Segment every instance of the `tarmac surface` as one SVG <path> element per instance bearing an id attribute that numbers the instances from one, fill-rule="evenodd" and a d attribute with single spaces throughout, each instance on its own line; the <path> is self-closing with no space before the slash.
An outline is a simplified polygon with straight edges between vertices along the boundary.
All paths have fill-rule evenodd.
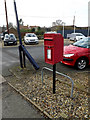
<path id="1" fill-rule="evenodd" d="M 2 118 L 43 118 L 43 116 L 41 116 L 40 112 L 35 109 L 31 104 L 24 99 L 23 98 L 22 96 L 21 96 L 12 89 L 7 83 L 3 83 L 2 86 Z M 1 88 L 1 84 L 0 86 Z"/>

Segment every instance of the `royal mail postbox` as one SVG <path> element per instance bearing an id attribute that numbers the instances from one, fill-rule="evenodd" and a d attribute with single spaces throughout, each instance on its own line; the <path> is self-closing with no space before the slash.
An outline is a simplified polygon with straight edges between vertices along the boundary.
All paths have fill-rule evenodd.
<path id="1" fill-rule="evenodd" d="M 63 60 L 63 38 L 61 34 L 59 33 L 45 33 L 44 36 L 44 46 L 45 60 L 46 63 L 53 65 Z"/>

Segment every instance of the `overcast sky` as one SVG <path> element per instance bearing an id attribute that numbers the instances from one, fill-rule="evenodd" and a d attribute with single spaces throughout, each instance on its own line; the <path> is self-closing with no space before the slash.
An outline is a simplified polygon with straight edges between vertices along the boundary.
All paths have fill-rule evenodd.
<path id="1" fill-rule="evenodd" d="M 52 22 L 54 22 L 59 19 L 66 23 L 66 25 L 72 25 L 73 23 L 73 19 L 75 14 L 75 22 L 76 26 L 88 26 L 88 3 L 90 0 L 16 0 L 17 10 L 19 19 L 22 18 L 24 22 L 24 25 L 28 25 L 32 26 L 35 25 L 43 27 L 44 26 L 48 27 L 52 26 Z M 6 0 L 7 6 L 8 17 L 8 21 L 14 23 L 12 24 L 16 25 L 16 20 L 15 16 L 13 0 Z M 5 11 L 4 0 L 0 0 L 0 26 L 6 25 Z"/>

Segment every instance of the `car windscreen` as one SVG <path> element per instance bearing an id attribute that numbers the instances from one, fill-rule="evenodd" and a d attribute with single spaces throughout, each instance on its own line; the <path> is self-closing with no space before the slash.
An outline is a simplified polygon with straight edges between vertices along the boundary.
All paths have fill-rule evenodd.
<path id="1" fill-rule="evenodd" d="M 36 35 L 34 34 L 27 34 L 26 37 L 36 37 Z"/>
<path id="2" fill-rule="evenodd" d="M 11 34 L 10 36 L 9 34 L 10 38 L 14 38 L 14 35 Z"/>
<path id="3" fill-rule="evenodd" d="M 75 46 L 83 48 L 90 48 L 90 38 L 84 38 L 80 40 L 72 44 Z"/>
<path id="4" fill-rule="evenodd" d="M 8 34 L 7 36 L 6 34 L 5 38 L 9 38 Z"/>
<path id="5" fill-rule="evenodd" d="M 76 34 L 76 36 L 84 36 L 81 34 Z"/>

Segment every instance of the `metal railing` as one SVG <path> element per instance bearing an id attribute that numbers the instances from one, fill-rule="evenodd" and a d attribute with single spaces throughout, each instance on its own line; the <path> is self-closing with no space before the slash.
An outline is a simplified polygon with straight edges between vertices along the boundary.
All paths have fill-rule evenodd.
<path id="1" fill-rule="evenodd" d="M 71 77 L 68 76 L 62 73 L 56 71 L 56 73 L 65 77 L 69 79 L 70 79 L 71 83 L 72 83 L 71 94 L 71 98 L 73 98 L 73 93 L 74 83 Z M 45 69 L 49 71 L 53 72 L 53 70 L 49 68 L 45 67 L 43 67 L 41 73 L 42 84 L 43 86 L 43 70 Z"/>

